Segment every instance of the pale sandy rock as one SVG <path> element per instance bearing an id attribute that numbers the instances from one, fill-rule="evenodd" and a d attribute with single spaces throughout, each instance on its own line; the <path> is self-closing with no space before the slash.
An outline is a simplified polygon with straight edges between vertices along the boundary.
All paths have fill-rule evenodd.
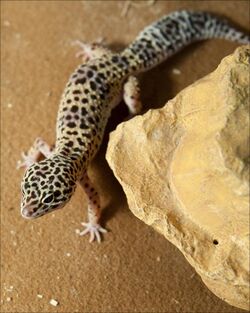
<path id="1" fill-rule="evenodd" d="M 218 296 L 232 305 L 248 310 L 249 304 L 249 214 L 248 208 L 249 198 L 249 91 L 249 66 L 250 48 L 246 46 L 236 50 L 234 54 L 225 58 L 214 72 L 185 89 L 161 109 L 149 111 L 145 114 L 119 125 L 111 135 L 107 155 L 107 159 L 117 178 L 125 191 L 131 211 L 139 218 L 162 234 L 180 249 L 186 258 L 201 276 L 206 285 Z"/>

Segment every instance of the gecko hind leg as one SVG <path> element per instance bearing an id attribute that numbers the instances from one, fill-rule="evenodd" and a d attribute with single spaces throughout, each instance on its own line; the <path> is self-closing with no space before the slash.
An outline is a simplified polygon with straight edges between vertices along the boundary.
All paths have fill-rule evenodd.
<path id="1" fill-rule="evenodd" d="M 111 50 L 110 50 L 104 46 L 103 41 L 103 39 L 100 39 L 95 42 L 90 44 L 88 43 L 82 42 L 78 40 L 73 41 L 72 45 L 76 45 L 80 46 L 81 50 L 76 53 L 76 57 L 82 57 L 83 62 L 85 63 L 88 61 L 93 59 L 102 57 L 104 55 L 111 53 Z"/>
<path id="2" fill-rule="evenodd" d="M 138 79 L 134 76 L 129 76 L 128 80 L 126 81 L 124 85 L 124 89 L 123 98 L 125 102 L 128 107 L 130 115 L 130 117 L 135 115 L 141 112 L 142 107 L 142 103 L 140 98 L 140 90 L 139 83 Z"/>
<path id="3" fill-rule="evenodd" d="M 80 184 L 83 188 L 88 197 L 89 202 L 88 205 L 88 222 L 86 223 L 80 223 L 86 228 L 81 232 L 79 232 L 80 237 L 89 233 L 90 234 L 90 238 L 89 242 L 93 242 L 96 239 L 99 244 L 101 241 L 101 237 L 100 233 L 105 233 L 108 231 L 107 230 L 101 227 L 99 223 L 101 210 L 100 205 L 100 201 L 99 196 L 88 176 L 86 172 L 85 172 L 80 181 Z"/>
<path id="4" fill-rule="evenodd" d="M 17 163 L 17 169 L 22 168 L 22 167 L 26 168 L 30 167 L 33 163 L 38 162 L 40 155 L 41 154 L 45 156 L 45 157 L 49 157 L 51 154 L 53 150 L 53 147 L 49 146 L 42 138 L 38 137 L 39 138 L 36 138 L 33 144 L 27 153 L 22 152 L 21 157 L 22 155 L 22 160 L 19 160 Z"/>

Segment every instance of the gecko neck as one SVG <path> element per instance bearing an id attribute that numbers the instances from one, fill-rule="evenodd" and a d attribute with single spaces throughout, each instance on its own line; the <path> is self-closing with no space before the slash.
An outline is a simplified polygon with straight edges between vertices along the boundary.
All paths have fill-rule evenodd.
<path id="1" fill-rule="evenodd" d="M 75 153 L 70 153 L 72 154 L 67 153 L 61 148 L 55 148 L 54 152 L 51 154 L 50 159 L 52 159 L 57 164 L 70 170 L 76 182 L 82 175 L 82 173 L 86 171 L 87 167 L 86 158 L 85 158 L 80 155 Z"/>

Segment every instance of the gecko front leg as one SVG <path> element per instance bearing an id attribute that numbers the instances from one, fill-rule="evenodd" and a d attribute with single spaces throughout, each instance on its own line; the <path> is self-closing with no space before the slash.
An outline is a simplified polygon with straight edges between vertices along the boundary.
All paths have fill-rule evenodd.
<path id="1" fill-rule="evenodd" d="M 101 242 L 101 238 L 100 233 L 105 233 L 108 231 L 107 230 L 101 227 L 99 223 L 99 221 L 101 213 L 100 201 L 99 196 L 88 176 L 86 172 L 85 172 L 80 181 L 80 184 L 84 190 L 88 197 L 88 222 L 86 223 L 80 223 L 85 227 L 86 227 L 83 231 L 78 234 L 81 236 L 85 235 L 88 233 L 90 234 L 90 238 L 89 242 L 93 242 L 96 238 L 99 244 Z"/>
<path id="2" fill-rule="evenodd" d="M 80 46 L 81 50 L 76 53 L 76 57 L 82 57 L 82 61 L 85 63 L 90 60 L 102 57 L 104 55 L 110 54 L 111 52 L 111 50 L 110 50 L 103 45 L 103 40 L 99 40 L 96 42 L 90 44 L 88 43 L 82 42 L 78 40 L 77 40 L 72 43 L 75 45 L 76 45 Z"/>
<path id="3" fill-rule="evenodd" d="M 17 163 L 17 169 L 22 168 L 22 167 L 27 168 L 31 166 L 34 163 L 38 161 L 40 154 L 41 154 L 46 157 L 46 158 L 50 156 L 53 150 L 53 147 L 52 147 L 45 142 L 42 138 L 38 137 L 39 138 L 36 138 L 33 144 L 26 154 L 23 151 L 22 154 L 22 160 L 19 160 Z"/>
<path id="4" fill-rule="evenodd" d="M 134 76 L 129 76 L 128 80 L 125 82 L 124 87 L 124 91 L 123 98 L 129 110 L 130 116 L 133 116 L 139 113 L 141 113 L 140 112 L 142 108 L 142 103 L 140 97 L 140 90 L 139 83 L 138 79 Z"/>

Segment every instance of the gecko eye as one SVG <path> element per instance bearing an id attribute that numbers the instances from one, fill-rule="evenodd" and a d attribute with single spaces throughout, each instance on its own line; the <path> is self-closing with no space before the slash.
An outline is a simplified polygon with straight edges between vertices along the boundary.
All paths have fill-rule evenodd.
<path id="1" fill-rule="evenodd" d="M 42 202 L 45 204 L 49 204 L 53 202 L 54 198 L 53 194 L 49 194 L 51 195 L 45 196 L 42 200 Z"/>

